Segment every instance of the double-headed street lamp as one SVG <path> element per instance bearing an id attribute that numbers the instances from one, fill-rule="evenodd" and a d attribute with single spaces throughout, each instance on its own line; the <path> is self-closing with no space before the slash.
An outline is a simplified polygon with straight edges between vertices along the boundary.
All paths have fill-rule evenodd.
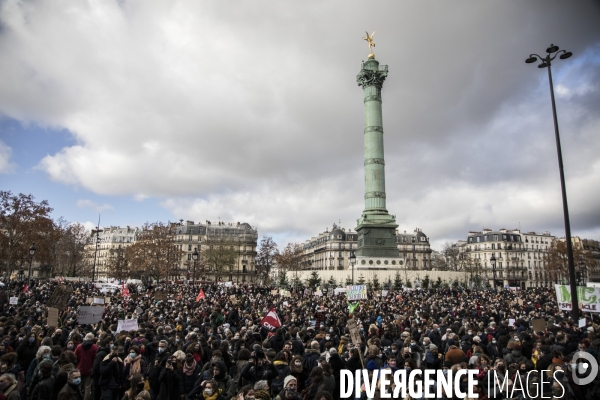
<path id="1" fill-rule="evenodd" d="M 493 253 L 491 259 L 490 257 L 490 262 L 492 266 L 493 272 L 493 287 L 495 292 L 497 292 L 496 287 L 496 259 L 494 254 Z"/>
<path id="2" fill-rule="evenodd" d="M 573 255 L 568 207 L 561 148 L 557 118 L 551 70 L 551 63 L 557 56 L 561 59 L 566 59 L 572 56 L 572 53 L 564 50 L 559 51 L 559 47 L 552 44 L 546 51 L 547 55 L 543 57 L 536 54 L 532 54 L 526 59 L 526 63 L 533 63 L 539 60 L 541 63 L 537 68 L 547 68 L 549 81 L 552 108 L 558 159 L 561 186 L 563 206 L 566 240 L 568 263 L 572 305 L 572 317 L 575 322 L 579 316 L 576 281 L 575 270 Z"/>
<path id="3" fill-rule="evenodd" d="M 29 247 L 30 263 L 28 275 L 28 287 L 32 286 L 31 285 L 32 265 L 32 261 L 36 251 L 35 245 L 33 242 L 30 248 Z"/>
<path id="4" fill-rule="evenodd" d="M 351 253 L 349 257 L 350 262 L 352 269 L 352 285 L 354 285 L 354 268 L 356 261 L 356 257 L 354 251 L 351 251 Z"/>

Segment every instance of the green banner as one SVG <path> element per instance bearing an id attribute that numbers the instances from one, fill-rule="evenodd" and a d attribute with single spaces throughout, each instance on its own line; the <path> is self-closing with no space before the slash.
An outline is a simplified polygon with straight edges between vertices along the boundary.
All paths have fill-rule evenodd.
<path id="1" fill-rule="evenodd" d="M 600 288 L 594 287 L 577 286 L 577 296 L 579 308 L 584 312 L 600 312 Z M 568 311 L 572 311 L 572 301 L 570 285 L 562 285 L 556 284 L 555 287 L 558 306 L 560 310 Z"/>

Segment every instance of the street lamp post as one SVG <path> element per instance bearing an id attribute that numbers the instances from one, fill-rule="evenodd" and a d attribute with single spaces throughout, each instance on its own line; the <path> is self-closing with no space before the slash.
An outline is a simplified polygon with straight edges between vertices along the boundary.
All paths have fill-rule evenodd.
<path id="1" fill-rule="evenodd" d="M 572 53 L 564 50 L 559 51 L 559 47 L 552 44 L 546 49 L 547 55 L 544 57 L 536 54 L 532 54 L 526 59 L 526 63 L 533 63 L 538 60 L 542 61 L 537 68 L 547 68 L 549 81 L 554 126 L 560 177 L 563 207 L 566 241 L 570 283 L 572 306 L 572 317 L 574 321 L 578 321 L 579 313 L 576 284 L 575 269 L 573 257 L 573 251 L 571 239 L 571 234 L 566 189 L 559 132 L 555 102 L 551 69 L 551 63 L 558 55 L 560 59 L 566 59 L 572 56 Z"/>
<path id="2" fill-rule="evenodd" d="M 354 251 L 352 251 L 349 257 L 350 262 L 352 269 L 352 285 L 354 285 L 354 268 L 356 261 L 356 257 Z"/>
<path id="3" fill-rule="evenodd" d="M 239 238 L 238 243 L 238 263 L 237 280 L 238 285 L 239 283 L 240 272 L 241 254 L 242 250 L 241 247 L 241 243 L 243 235 L 239 233 L 238 238 Z"/>
<path id="4" fill-rule="evenodd" d="M 494 254 L 493 253 L 491 259 L 490 257 L 490 262 L 492 266 L 493 272 L 493 286 L 494 292 L 497 292 L 496 287 L 496 259 Z"/>
<path id="5" fill-rule="evenodd" d="M 196 247 L 195 246 L 194 251 L 192 254 L 192 258 L 194 263 L 193 274 L 193 285 L 195 285 L 196 277 L 196 266 L 197 260 L 199 255 Z"/>
<path id="6" fill-rule="evenodd" d="M 28 275 L 28 287 L 32 286 L 31 285 L 32 266 L 32 262 L 36 249 L 34 244 L 33 242 L 30 248 L 29 247 L 30 263 Z"/>

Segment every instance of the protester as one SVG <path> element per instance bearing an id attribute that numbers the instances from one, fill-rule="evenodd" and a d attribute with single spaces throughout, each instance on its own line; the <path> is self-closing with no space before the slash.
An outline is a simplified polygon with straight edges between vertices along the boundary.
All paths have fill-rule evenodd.
<path id="1" fill-rule="evenodd" d="M 567 395 L 577 399 L 594 398 L 600 386 L 598 380 L 582 387 L 571 382 L 573 353 L 583 351 L 597 359 L 599 353 L 598 314 L 585 313 L 585 327 L 571 319 L 570 313 L 558 309 L 554 290 L 550 288 L 493 291 L 442 287 L 435 289 L 391 290 L 384 295 L 350 303 L 352 314 L 345 295 L 319 296 L 293 289 L 282 297 L 270 287 L 206 283 L 202 285 L 159 284 L 145 288 L 129 287 L 131 296 L 122 296 L 119 290 L 110 295 L 96 324 L 78 324 L 79 307 L 91 304 L 88 300 L 101 295 L 94 285 L 85 282 L 68 283 L 72 290 L 59 314 L 56 329 L 47 326 L 45 304 L 57 287 L 57 282 L 34 280 L 24 293 L 20 282 L 8 282 L 4 289 L 18 296 L 18 305 L 4 304 L 0 314 L 0 329 L 4 335 L 0 344 L 0 371 L 5 375 L 3 394 L 28 400 L 76 400 L 86 396 L 86 400 L 139 400 L 148 395 L 154 400 L 198 400 L 206 398 L 249 400 L 260 398 L 296 399 L 301 398 L 338 399 L 340 390 L 340 372 L 345 369 L 438 370 L 473 368 L 478 371 L 480 398 L 503 399 L 508 393 L 505 387 L 502 394 L 489 393 L 494 374 L 512 382 L 530 372 L 540 375 L 551 369 L 565 372 L 563 377 L 543 386 L 544 394 L 557 393 L 557 384 L 568 385 Z M 546 327 L 540 332 L 533 331 L 533 322 L 544 319 Z M 118 330 L 123 321 L 135 322 L 133 330 Z M 352 336 L 347 325 L 349 318 L 355 322 L 358 329 Z M 51 375 L 46 377 L 46 363 L 51 364 Z M 50 377 L 54 377 L 53 388 L 49 389 Z M 28 381 L 30 399 L 25 399 Z M 205 297 L 196 299 L 201 288 Z M 49 399 L 39 397 L 42 391 Z"/>

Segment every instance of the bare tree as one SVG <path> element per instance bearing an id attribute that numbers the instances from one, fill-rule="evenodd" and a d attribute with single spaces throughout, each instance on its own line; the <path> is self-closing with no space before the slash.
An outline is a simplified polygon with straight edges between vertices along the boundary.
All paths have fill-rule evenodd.
<path id="1" fill-rule="evenodd" d="M 302 267 L 303 250 L 301 245 L 297 243 L 288 243 L 282 251 L 277 253 L 275 257 L 280 273 L 287 274 L 288 271 L 295 271 L 297 277 L 297 271 L 301 269 Z"/>
<path id="2" fill-rule="evenodd" d="M 235 243 L 225 237 L 210 237 L 205 240 L 199 253 L 199 265 L 203 268 L 208 269 L 209 272 L 213 274 L 216 281 L 227 273 L 232 274 L 237 261 L 238 253 L 234 246 Z"/>
<path id="3" fill-rule="evenodd" d="M 272 237 L 264 236 L 260 242 L 256 257 L 256 265 L 257 273 L 261 274 L 265 278 L 269 276 L 270 270 L 273 263 L 278 252 L 277 244 L 273 241 Z"/>
<path id="4" fill-rule="evenodd" d="M 7 276 L 10 276 L 14 268 L 21 268 L 29 259 L 29 248 L 34 241 L 42 239 L 44 234 L 49 231 L 52 223 L 49 215 L 52 210 L 49 206 L 47 201 L 36 202 L 31 194 L 27 195 L 21 193 L 16 195 L 9 191 L 0 191 L 0 260 L 6 270 Z M 40 254 L 36 257 L 45 257 L 44 250 L 40 245 Z"/>
<path id="5" fill-rule="evenodd" d="M 566 242 L 563 240 L 554 239 L 548 249 L 546 256 L 546 270 L 551 281 L 558 282 L 569 282 L 568 257 L 567 255 Z M 583 268 L 584 270 L 580 271 L 583 276 L 587 276 L 587 268 L 593 264 L 594 260 L 589 252 L 584 249 L 577 246 L 573 246 L 573 257 L 576 269 Z"/>
<path id="6" fill-rule="evenodd" d="M 125 258 L 128 263 L 131 276 L 147 276 L 157 280 L 166 279 L 171 272 L 174 264 L 180 260 L 183 253 L 175 246 L 173 225 L 157 222 L 151 224 L 147 223 L 144 225 L 135 242 L 125 249 Z"/>

